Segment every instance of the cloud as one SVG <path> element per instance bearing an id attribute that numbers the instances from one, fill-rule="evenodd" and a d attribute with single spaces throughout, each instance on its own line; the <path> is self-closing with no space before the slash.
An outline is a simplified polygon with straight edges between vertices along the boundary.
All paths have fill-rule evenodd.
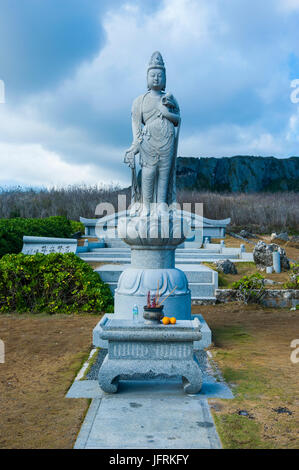
<path id="1" fill-rule="evenodd" d="M 280 0 L 279 5 L 279 7 L 280 9 L 288 12 L 299 11 L 299 0 Z"/>
<path id="2" fill-rule="evenodd" d="M 53 85 L 66 76 L 71 74 L 79 63 L 95 55 L 104 43 L 104 33 L 100 23 L 101 2 L 90 0 L 66 0 L 62 2 L 58 0 L 27 0 L 23 2 L 16 0 L 2 0 L 0 10 L 0 52 L 3 77 L 7 85 L 7 92 L 12 99 L 18 97 L 22 93 L 32 93 Z"/>
<path id="3" fill-rule="evenodd" d="M 90 182 L 112 179 L 129 184 L 130 172 L 122 162 L 125 150 L 131 143 L 130 109 L 133 99 L 146 90 L 146 67 L 153 50 L 161 50 L 167 69 L 167 89 L 173 92 L 179 102 L 182 114 L 182 123 L 179 154 L 186 156 L 221 156 L 237 154 L 274 155 L 282 157 L 297 154 L 298 142 L 296 138 L 297 107 L 290 101 L 290 76 L 296 78 L 298 50 L 297 1 L 270 0 L 246 2 L 230 0 L 223 9 L 223 1 L 207 2 L 203 0 L 164 0 L 146 3 L 135 0 L 111 2 L 87 1 L 83 3 L 76 0 L 61 2 L 45 0 L 47 18 L 42 20 L 41 9 L 33 10 L 36 0 L 28 0 L 23 19 L 9 8 L 16 0 L 3 2 L 14 30 L 20 25 L 19 35 L 26 34 L 25 53 L 18 69 L 13 69 L 20 55 L 20 46 L 16 38 L 7 49 L 11 55 L 5 55 L 4 70 L 8 73 L 19 72 L 15 81 L 8 81 L 6 88 L 13 87 L 8 97 L 6 105 L 0 105 L 0 132 L 2 161 L 8 158 L 15 144 L 18 156 L 21 148 L 28 161 L 28 172 L 23 171 L 25 181 L 30 182 L 30 168 L 33 162 L 28 149 L 35 148 L 34 157 L 40 162 L 45 154 L 47 165 L 52 157 L 58 159 L 61 171 L 56 173 L 59 181 L 78 180 L 81 166 L 83 177 Z M 19 171 L 10 165 L 11 179 L 20 177 Z M 5 27 L 0 34 L 0 39 L 11 38 Z M 62 41 L 58 31 L 65 31 Z M 40 181 L 48 179 L 44 173 Z M 8 99 L 13 95 L 19 99 Z M 45 42 L 43 34 L 48 35 Z"/>
<path id="4" fill-rule="evenodd" d="M 61 158 L 58 154 L 46 150 L 39 144 L 0 144 L 1 185 L 3 186 L 7 181 L 11 181 L 12 171 L 13 173 L 13 181 L 15 185 L 38 187 L 45 186 L 60 186 L 76 184 L 97 184 L 102 185 L 104 182 L 123 183 L 125 182 L 117 178 L 115 173 L 110 169 L 105 169 L 89 164 L 82 164 L 78 165 L 64 161 Z"/>

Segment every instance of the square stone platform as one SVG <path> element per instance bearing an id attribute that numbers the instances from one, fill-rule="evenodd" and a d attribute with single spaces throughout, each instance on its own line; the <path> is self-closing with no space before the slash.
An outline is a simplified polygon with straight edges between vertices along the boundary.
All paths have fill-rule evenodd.
<path id="1" fill-rule="evenodd" d="M 201 339 L 194 342 L 194 350 L 202 350 L 209 347 L 212 342 L 212 334 L 210 329 L 208 325 L 202 315 L 198 314 L 196 315 L 192 315 L 192 320 L 197 319 L 200 323 Z M 108 341 L 102 338 L 101 335 L 103 331 L 103 326 L 111 319 L 116 318 L 116 314 L 105 314 L 102 319 L 101 319 L 93 330 L 93 345 L 97 348 L 108 349 Z M 143 324 L 143 318 L 140 323 Z"/>

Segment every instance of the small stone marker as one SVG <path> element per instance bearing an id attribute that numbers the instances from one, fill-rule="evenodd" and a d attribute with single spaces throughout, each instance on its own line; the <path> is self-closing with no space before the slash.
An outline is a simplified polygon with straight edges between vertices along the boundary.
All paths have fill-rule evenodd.
<path id="1" fill-rule="evenodd" d="M 273 253 L 273 263 L 274 271 L 277 273 L 281 273 L 281 267 L 280 256 L 280 252 L 278 251 L 274 252 Z"/>
<path id="2" fill-rule="evenodd" d="M 33 255 L 39 253 L 47 254 L 54 253 L 76 253 L 77 249 L 77 239 L 51 238 L 43 237 L 23 236 L 23 246 L 22 253 L 28 255 Z"/>

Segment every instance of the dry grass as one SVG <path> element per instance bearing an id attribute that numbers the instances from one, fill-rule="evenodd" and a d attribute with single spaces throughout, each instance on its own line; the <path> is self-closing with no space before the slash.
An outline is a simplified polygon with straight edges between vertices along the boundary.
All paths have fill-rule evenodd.
<path id="1" fill-rule="evenodd" d="M 252 262 L 238 262 L 236 265 L 238 273 L 234 275 L 224 275 L 223 273 L 219 273 L 219 288 L 230 288 L 232 284 L 240 279 L 244 276 L 253 274 L 257 272 L 256 265 Z M 283 288 L 283 284 L 289 280 L 289 272 L 284 271 L 278 274 L 277 273 L 267 274 L 263 270 L 262 275 L 266 278 L 282 284 L 267 285 L 267 289 L 279 289 Z M 274 241 L 285 249 L 288 257 L 292 260 L 298 262 L 299 260 L 299 246 L 290 244 L 289 242 L 278 241 Z M 225 237 L 225 243 L 226 247 L 239 247 L 242 240 L 237 239 L 228 235 Z M 259 236 L 255 239 L 250 239 L 256 243 L 260 240 L 264 240 L 267 244 L 271 243 L 270 236 Z M 244 242 L 245 246 L 247 252 L 252 252 L 254 247 L 254 246 L 248 243 Z M 215 264 L 204 262 L 202 263 L 215 270 Z M 218 240 L 211 240 L 216 244 Z"/>
<path id="2" fill-rule="evenodd" d="M 235 400 L 210 400 L 224 448 L 256 448 L 267 447 L 298 448 L 299 364 L 290 363 L 290 343 L 299 333 L 299 313 L 281 309 L 266 309 L 256 306 L 241 306 L 236 304 L 193 307 L 193 312 L 203 314 L 212 330 L 215 344 L 212 348 L 214 359 L 221 368 L 227 381 L 234 385 Z M 88 315 L 80 316 L 0 315 L 0 336 L 6 343 L 6 364 L 1 364 L 0 395 L 1 424 L 0 429 L 0 448 L 72 448 L 87 410 L 88 399 L 65 399 L 65 394 L 90 349 L 92 330 L 100 317 Z M 286 407 L 293 412 L 292 416 L 274 413 L 273 408 Z M 254 418 L 241 417 L 236 412 L 245 408 Z"/>
<path id="3" fill-rule="evenodd" d="M 299 261 L 299 243 L 295 243 L 290 241 L 286 242 L 276 239 L 273 243 L 277 244 L 286 250 L 287 256 L 291 259 L 296 260 L 294 261 Z M 225 240 L 225 247 L 240 247 L 240 243 L 245 245 L 246 252 L 252 252 L 255 246 L 242 240 L 229 236 L 231 235 L 226 235 Z M 256 244 L 260 239 L 261 240 L 268 244 L 272 243 L 270 235 L 260 235 L 256 238 L 251 238 L 253 239 L 249 240 Z M 219 240 L 215 239 L 211 241 L 214 243 L 219 243 Z"/>
<path id="4" fill-rule="evenodd" d="M 0 315 L 0 337 L 5 342 L 6 352 L 6 363 L 0 365 L 1 374 L 0 379 L 0 448 L 29 448 L 33 449 L 48 448 L 72 448 L 88 407 L 88 400 L 84 399 L 74 400 L 64 399 L 65 395 L 82 363 L 87 356 L 91 346 L 92 329 L 99 320 L 99 316 L 86 315 L 82 316 Z"/>
<path id="5" fill-rule="evenodd" d="M 291 350 L 290 345 L 292 340 L 299 337 L 299 313 L 283 309 L 268 309 L 257 306 L 241 306 L 235 302 L 227 305 L 194 307 L 194 313 L 199 312 L 203 314 L 213 332 L 214 346 L 212 350 L 214 359 L 221 369 L 226 380 L 232 384 L 236 399 L 232 400 L 210 400 L 216 422 L 224 447 L 229 448 L 299 448 L 299 364 L 293 364 L 290 359 Z M 278 414 L 273 410 L 280 407 L 287 408 L 294 414 Z M 254 419 L 237 415 L 239 410 L 246 410 L 252 415 Z"/>
<path id="6" fill-rule="evenodd" d="M 291 241 L 285 242 L 281 240 L 276 240 L 273 242 L 271 242 L 271 237 L 266 235 L 259 237 L 268 244 L 270 243 L 274 243 L 279 245 L 286 250 L 287 256 L 291 259 L 298 262 L 299 260 L 299 244 L 297 243 L 292 243 Z"/>
<path id="7" fill-rule="evenodd" d="M 218 274 L 219 288 L 231 288 L 233 283 L 239 280 L 244 276 L 248 276 L 258 272 L 255 263 L 251 262 L 237 262 L 236 265 L 238 273 L 236 274 L 226 274 L 220 273 Z M 288 272 L 284 271 L 286 272 L 267 274 L 264 272 L 261 273 L 265 279 L 269 279 L 281 284 L 266 285 L 266 289 L 283 289 L 283 284 L 289 280 Z M 205 262 L 204 265 L 206 265 L 212 269 L 216 269 L 214 264 Z"/>
<path id="8" fill-rule="evenodd" d="M 254 233 L 268 233 L 286 231 L 299 232 L 299 193 L 291 192 L 263 193 L 220 193 L 189 191 L 178 191 L 178 199 L 179 203 L 188 202 L 192 204 L 196 202 L 203 203 L 204 217 L 218 220 L 231 217 L 231 229 L 238 232 L 242 229 L 246 229 Z"/>
<path id="9" fill-rule="evenodd" d="M 274 231 L 286 231 L 299 232 L 299 193 L 293 192 L 261 193 L 219 193 L 179 190 L 177 196 L 179 204 L 191 203 L 191 210 L 194 210 L 194 203 L 203 203 L 204 217 L 215 219 L 232 218 L 231 228 L 236 230 L 245 229 L 259 233 L 270 233 Z M 54 188 L 38 190 L 34 189 L 10 188 L 0 188 L 0 218 L 21 217 L 46 217 L 56 215 L 64 215 L 73 220 L 78 220 L 80 216 L 90 218 L 95 217 L 95 210 L 98 204 L 105 202 L 111 203 L 116 211 L 118 211 L 118 194 L 127 195 L 127 207 L 130 203 L 130 189 L 111 185 L 106 187 L 88 186 L 71 186 L 64 188 Z"/>

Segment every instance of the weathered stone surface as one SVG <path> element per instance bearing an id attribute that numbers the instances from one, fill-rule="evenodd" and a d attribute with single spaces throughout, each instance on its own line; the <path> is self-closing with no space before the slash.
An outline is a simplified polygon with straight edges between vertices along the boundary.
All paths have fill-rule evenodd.
<path id="1" fill-rule="evenodd" d="M 269 286 L 280 284 L 279 282 L 269 279 L 264 279 L 264 284 L 265 286 L 269 285 Z"/>
<path id="2" fill-rule="evenodd" d="M 174 325 L 166 326 L 162 324 L 150 325 L 143 323 L 137 324 L 129 320 L 109 319 L 103 327 L 101 338 L 108 341 L 108 353 L 99 372 L 99 384 L 106 393 L 113 393 L 117 392 L 119 380 L 123 380 L 143 378 L 156 378 L 162 375 L 170 378 L 179 376 L 183 378 L 184 389 L 186 393 L 196 393 L 200 391 L 202 383 L 202 373 L 194 353 L 193 342 L 201 339 L 200 329 L 201 325 L 198 319 L 187 321 L 179 321 Z"/>
<path id="3" fill-rule="evenodd" d="M 52 253 L 76 253 L 77 249 L 77 239 L 50 238 L 48 237 L 23 236 L 23 244 L 22 253 L 28 255 L 33 255 L 37 253 L 49 254 Z"/>
<path id="4" fill-rule="evenodd" d="M 82 236 L 83 235 L 81 231 L 79 231 L 75 232 L 74 234 L 72 234 L 70 238 L 75 239 L 80 239 Z"/>
<path id="5" fill-rule="evenodd" d="M 126 151 L 124 160 L 132 170 L 132 191 L 131 195 L 132 209 L 132 215 L 136 213 L 146 215 L 152 212 L 153 204 L 158 212 L 162 213 L 176 201 L 176 161 L 181 118 L 179 106 L 173 95 L 164 91 L 166 86 L 166 74 L 164 62 L 160 52 L 156 51 L 152 54 L 147 72 L 147 79 L 148 91 L 134 100 L 132 107 L 132 121 L 133 139 L 131 147 Z M 139 161 L 142 168 L 141 181 L 137 178 L 135 156 L 139 153 Z"/>
<path id="6" fill-rule="evenodd" d="M 293 307 L 299 304 L 299 290 L 293 289 L 266 289 L 263 298 L 261 302 L 264 306 L 271 307 Z M 216 295 L 217 303 L 227 303 L 232 302 L 237 300 L 237 290 L 231 289 L 216 289 Z"/>
<path id="7" fill-rule="evenodd" d="M 120 275 L 115 293 L 115 313 L 120 317 L 130 319 L 134 304 L 141 310 L 145 304 L 147 293 L 156 294 L 158 284 L 161 299 L 169 295 L 164 305 L 165 315 L 175 316 L 181 320 L 191 318 L 191 295 L 186 276 L 183 271 L 175 268 L 175 249 L 184 239 L 184 233 L 188 230 L 189 221 L 180 216 L 173 215 L 155 216 L 151 215 L 147 216 L 137 216 L 127 217 L 119 220 L 119 232 L 124 241 L 131 246 L 131 266 Z"/>
<path id="8" fill-rule="evenodd" d="M 283 248 L 278 245 L 273 243 L 268 245 L 264 241 L 259 241 L 255 246 L 253 253 L 254 261 L 259 269 L 265 270 L 267 266 L 273 266 L 273 252 L 280 252 L 281 269 L 285 270 L 290 269 L 290 264 L 286 254 L 286 252 Z"/>
<path id="9" fill-rule="evenodd" d="M 179 157 L 177 164 L 177 185 L 179 189 L 193 189 L 208 190 L 220 192 L 240 192 L 279 191 L 298 190 L 299 158 L 295 157 L 282 159 L 273 157 L 235 156 L 236 157 L 214 158 L 189 158 Z"/>
<path id="10" fill-rule="evenodd" d="M 280 240 L 284 241 L 288 241 L 289 239 L 288 233 L 287 232 L 283 232 L 279 234 L 273 234 L 273 237 L 271 237 L 271 241 Z"/>
<path id="11" fill-rule="evenodd" d="M 246 230 L 241 230 L 240 232 L 240 236 L 247 239 L 253 238 L 257 238 L 256 235 L 253 234 Z"/>
<path id="12" fill-rule="evenodd" d="M 235 264 L 228 259 L 226 260 L 220 260 L 215 263 L 217 270 L 225 274 L 237 274 L 237 269 Z"/>
<path id="13" fill-rule="evenodd" d="M 118 220 L 124 217 L 129 217 L 131 211 L 127 210 L 128 211 L 123 211 L 97 219 L 89 219 L 80 217 L 80 221 L 85 225 L 85 235 L 99 238 L 100 239 L 104 239 L 108 248 L 125 247 L 125 243 L 119 238 L 118 229 Z M 230 218 L 222 220 L 212 220 L 197 214 L 192 214 L 187 211 L 181 211 L 182 216 L 190 221 L 192 233 L 197 232 L 197 242 L 198 240 L 198 236 L 205 238 L 221 238 L 225 237 L 226 229 L 231 220 Z M 203 230 L 202 234 L 198 233 Z"/>

